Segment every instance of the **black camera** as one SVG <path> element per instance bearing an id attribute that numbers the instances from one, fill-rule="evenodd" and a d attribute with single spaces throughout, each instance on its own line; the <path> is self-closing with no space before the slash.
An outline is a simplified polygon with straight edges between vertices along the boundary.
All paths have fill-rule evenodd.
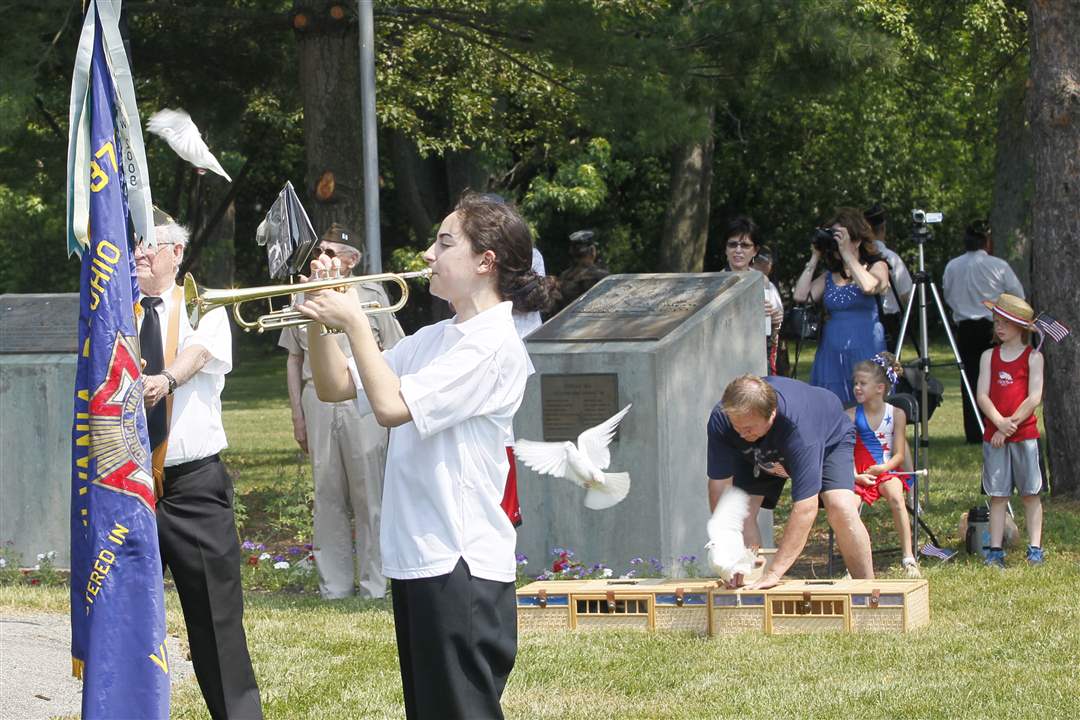
<path id="1" fill-rule="evenodd" d="M 831 252 L 839 252 L 838 244 L 835 231 L 832 228 L 820 227 L 815 229 L 812 238 L 812 245 L 823 254 L 827 254 Z"/>

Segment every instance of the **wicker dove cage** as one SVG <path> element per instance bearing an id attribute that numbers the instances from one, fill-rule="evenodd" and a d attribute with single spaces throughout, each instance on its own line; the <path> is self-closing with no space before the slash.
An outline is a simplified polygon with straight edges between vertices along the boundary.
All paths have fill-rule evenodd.
<path id="1" fill-rule="evenodd" d="M 708 606 L 709 591 L 717 585 L 714 579 L 649 579 L 604 579 L 581 581 L 538 581 L 517 590 L 518 626 L 521 632 L 558 629 L 584 630 L 589 629 L 625 629 L 675 631 L 689 631 L 703 636 L 708 634 L 709 613 Z"/>
<path id="2" fill-rule="evenodd" d="M 716 587 L 710 594 L 710 624 L 712 636 L 725 636 L 753 630 L 777 634 L 844 632 L 906 632 L 929 624 L 929 588 L 926 580 L 848 580 L 826 581 L 786 581 L 766 591 L 728 590 Z"/>
<path id="3" fill-rule="evenodd" d="M 906 632 L 929 624 L 929 588 L 926 580 L 791 580 L 766 591 L 728 590 L 716 579 L 698 578 L 690 579 L 656 579 L 553 581 L 536 582 L 517 589 L 518 631 L 634 629 L 648 631 L 686 631 L 701 635 L 726 636 L 748 632 L 783 634 L 841 632 Z"/>

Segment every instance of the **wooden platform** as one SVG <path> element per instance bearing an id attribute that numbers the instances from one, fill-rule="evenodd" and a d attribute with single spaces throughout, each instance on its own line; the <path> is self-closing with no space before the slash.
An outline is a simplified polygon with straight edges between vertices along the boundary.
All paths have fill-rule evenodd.
<path id="1" fill-rule="evenodd" d="M 645 631 L 689 631 L 699 635 L 724 636 L 754 631 L 775 634 L 842 632 L 906 632 L 929 624 L 929 588 L 926 580 L 790 580 L 766 591 L 728 590 L 714 578 L 621 580 L 539 581 L 517 589 L 518 623 L 520 632 L 603 629 L 633 629 Z"/>

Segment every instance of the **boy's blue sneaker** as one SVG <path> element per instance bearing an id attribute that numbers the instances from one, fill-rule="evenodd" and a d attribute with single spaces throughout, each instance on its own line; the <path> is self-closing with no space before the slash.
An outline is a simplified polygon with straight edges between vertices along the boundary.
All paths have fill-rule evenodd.
<path id="1" fill-rule="evenodd" d="M 1005 568 L 1005 554 L 1004 550 L 996 549 L 989 549 L 985 556 L 985 566 L 992 567 Z"/>
<path id="2" fill-rule="evenodd" d="M 1044 563 L 1044 550 L 1040 547 L 1029 546 L 1026 553 L 1027 562 L 1032 565 L 1039 565 Z"/>

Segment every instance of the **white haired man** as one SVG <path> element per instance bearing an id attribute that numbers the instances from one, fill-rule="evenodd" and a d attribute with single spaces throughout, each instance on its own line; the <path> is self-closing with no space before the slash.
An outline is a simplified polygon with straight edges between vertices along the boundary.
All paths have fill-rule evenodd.
<path id="1" fill-rule="evenodd" d="M 134 256 L 141 297 L 137 312 L 144 371 L 144 396 L 150 440 L 156 462 L 164 471 L 156 474 L 160 484 L 156 511 L 162 566 L 171 570 L 183 610 L 195 673 L 212 718 L 262 718 L 261 704 L 244 633 L 240 549 L 234 517 L 232 480 L 218 456 L 227 444 L 222 422 L 220 398 L 225 376 L 231 370 L 231 330 L 224 308 L 209 311 L 193 329 L 184 311 L 183 292 L 175 281 L 188 239 L 188 231 L 158 209 L 154 211 L 156 246 L 137 245 Z"/>

